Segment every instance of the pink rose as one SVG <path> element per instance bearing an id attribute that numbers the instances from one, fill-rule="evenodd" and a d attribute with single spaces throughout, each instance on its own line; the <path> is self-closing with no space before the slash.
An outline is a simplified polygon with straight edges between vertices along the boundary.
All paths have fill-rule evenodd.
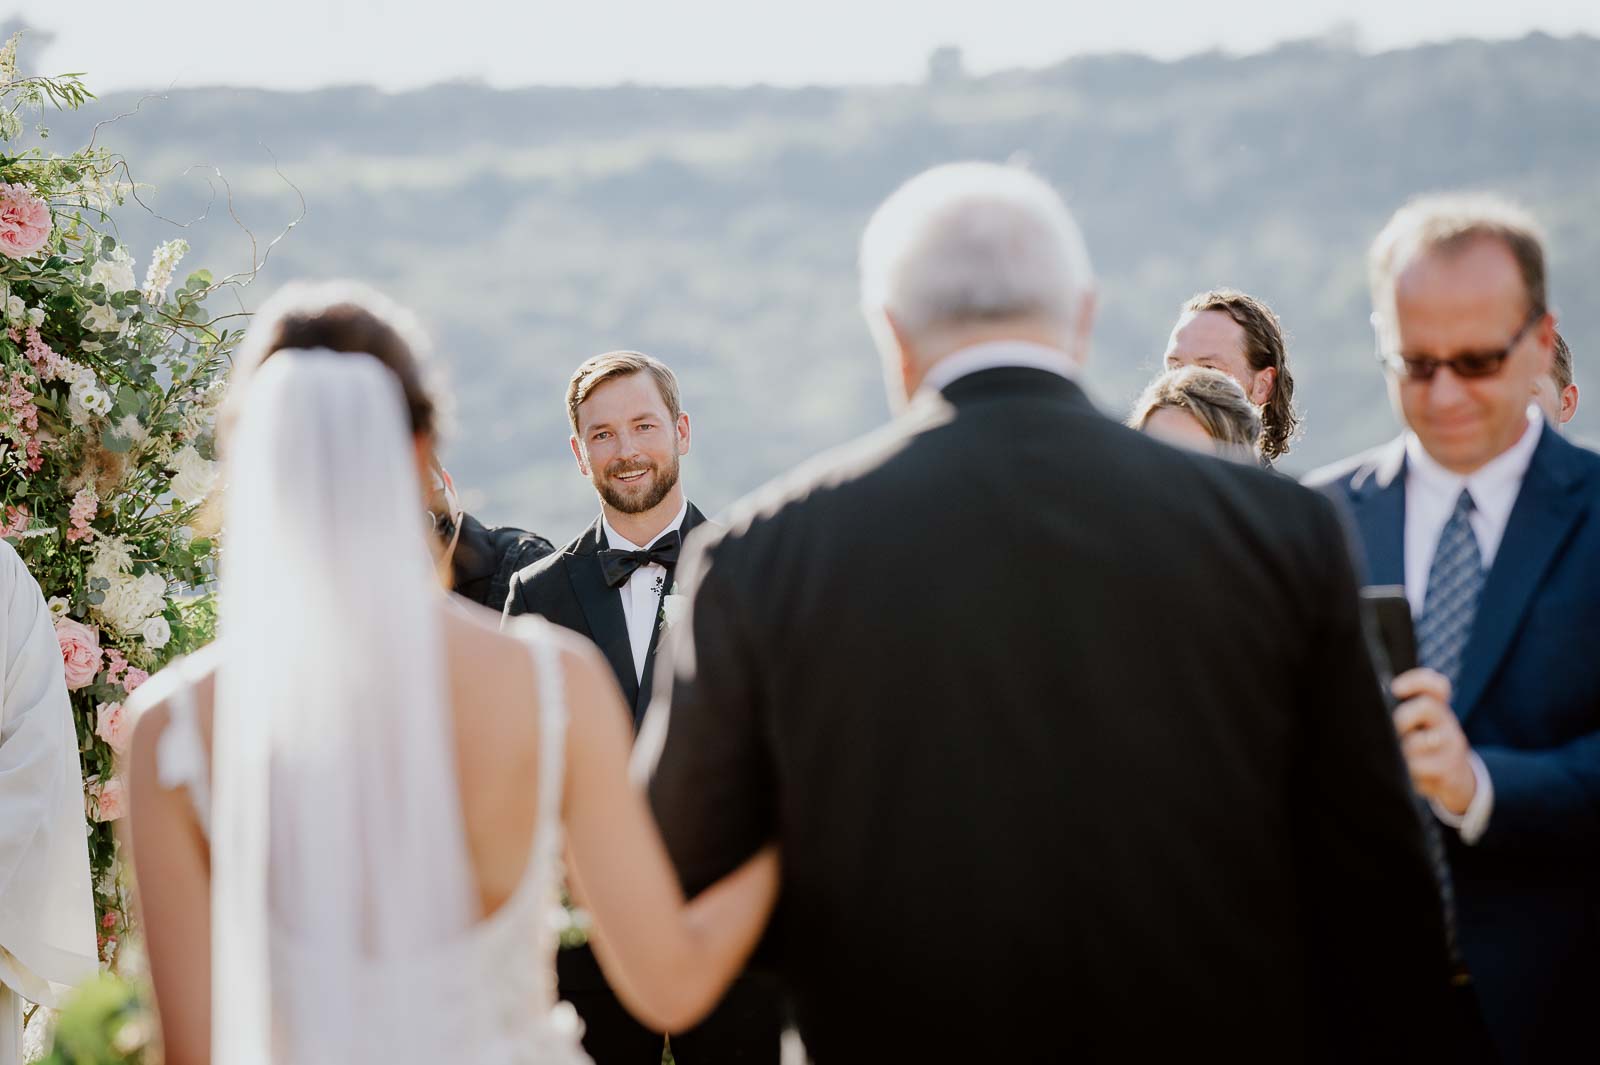
<path id="1" fill-rule="evenodd" d="M 66 683 L 69 690 L 78 690 L 92 683 L 101 666 L 101 651 L 96 630 L 69 618 L 62 618 L 56 622 L 55 629 L 62 654 Z"/>
<path id="2" fill-rule="evenodd" d="M 47 203 L 22 183 L 0 184 L 0 253 L 12 259 L 25 258 L 40 250 L 46 243 L 52 228 L 51 212 Z"/>
<path id="3" fill-rule="evenodd" d="M 114 778 L 97 786 L 94 791 L 94 820 L 102 822 L 120 819 L 125 813 L 124 801 L 125 797 L 122 781 Z"/>
<path id="4" fill-rule="evenodd" d="M 127 718 L 121 703 L 101 703 L 97 709 L 95 734 L 109 745 L 119 755 L 124 752 L 128 736 L 128 725 Z"/>
<path id="5" fill-rule="evenodd" d="M 122 682 L 126 693 L 131 694 L 149 679 L 148 671 L 133 667 L 128 667 Z"/>

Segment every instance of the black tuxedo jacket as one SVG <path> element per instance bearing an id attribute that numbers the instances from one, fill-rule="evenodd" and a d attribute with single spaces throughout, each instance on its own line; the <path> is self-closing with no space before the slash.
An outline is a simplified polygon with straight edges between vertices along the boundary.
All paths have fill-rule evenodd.
<path id="1" fill-rule="evenodd" d="M 532 613 L 591 638 L 611 664 L 636 726 L 650 701 L 660 626 L 654 629 L 641 683 L 635 665 L 619 590 L 606 585 L 597 552 L 607 547 L 601 519 L 597 517 L 593 525 L 574 541 L 513 575 L 504 607 L 506 617 Z M 702 513 L 690 502 L 679 532 L 686 538 L 693 529 L 707 522 Z"/>
<path id="2" fill-rule="evenodd" d="M 673 633 L 639 743 L 658 754 L 650 798 L 688 891 L 701 890 L 774 836 L 782 847 L 782 897 L 764 952 L 788 983 L 801 1033 L 816 1062 L 1174 1060 L 1212 1049 L 1232 1061 L 1387 1060 L 1430 1042 L 1448 1016 L 1448 965 L 1440 903 L 1404 768 L 1360 630 L 1356 587 L 1334 506 L 1286 478 L 1163 446 L 1100 415 L 1074 383 L 1038 369 L 1004 368 L 974 373 L 919 401 L 891 426 L 738 505 L 728 528 L 700 536 L 679 569 L 693 619 Z"/>

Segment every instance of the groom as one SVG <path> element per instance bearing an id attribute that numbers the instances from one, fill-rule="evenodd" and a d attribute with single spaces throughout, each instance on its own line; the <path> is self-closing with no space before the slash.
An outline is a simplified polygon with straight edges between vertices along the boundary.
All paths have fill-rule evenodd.
<path id="1" fill-rule="evenodd" d="M 690 448 L 690 420 L 681 407 L 677 379 L 660 360 L 632 351 L 613 351 L 590 358 L 573 373 L 567 392 L 572 452 L 580 472 L 592 482 L 601 501 L 601 516 L 579 538 L 513 576 L 505 606 L 506 617 L 534 613 L 591 638 L 611 663 L 636 726 L 649 702 L 665 594 L 671 593 L 683 537 L 706 519 L 686 498 L 680 482 L 680 459 Z M 776 995 L 760 985 L 742 979 L 731 988 L 722 1005 L 696 1029 L 672 1036 L 673 1054 L 679 1065 L 706 1065 L 729 1062 L 775 1065 L 779 1054 L 780 1018 Z M 590 948 L 585 947 L 558 954 L 558 978 L 562 997 L 572 1003 L 585 1022 L 584 1047 L 598 1065 L 659 1065 L 663 1037 L 636 1023 L 606 985 Z"/>

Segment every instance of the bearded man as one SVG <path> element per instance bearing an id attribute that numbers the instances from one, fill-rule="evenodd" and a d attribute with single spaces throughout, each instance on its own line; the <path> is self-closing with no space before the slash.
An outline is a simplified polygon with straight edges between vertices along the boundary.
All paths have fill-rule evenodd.
<path id="1" fill-rule="evenodd" d="M 683 538 L 706 518 L 685 496 L 680 480 L 680 459 L 690 451 L 690 417 L 681 409 L 679 385 L 672 371 L 659 360 L 635 351 L 612 351 L 586 360 L 571 376 L 566 397 L 571 449 L 580 472 L 594 484 L 602 514 L 580 537 L 513 576 L 505 605 L 505 617 L 533 613 L 591 638 L 611 663 L 636 728 L 650 702 L 655 658 Z M 767 981 L 747 976 L 737 980 L 718 1009 L 692 1031 L 670 1034 L 674 1058 L 683 1065 L 729 1062 L 778 1065 L 782 1018 L 775 988 Z M 576 1008 L 585 1023 L 584 1046 L 597 1065 L 659 1065 L 664 1034 L 648 1030 L 629 1015 L 606 984 L 591 951 L 585 946 L 558 954 L 559 994 Z"/>

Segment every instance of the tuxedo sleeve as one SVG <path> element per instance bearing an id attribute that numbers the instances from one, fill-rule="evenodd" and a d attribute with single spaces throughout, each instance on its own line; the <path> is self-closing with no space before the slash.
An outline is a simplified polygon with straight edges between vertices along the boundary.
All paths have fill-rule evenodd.
<path id="1" fill-rule="evenodd" d="M 741 583 L 733 576 L 735 543 L 701 543 L 687 555 L 678 572 L 679 592 L 689 597 L 688 622 L 667 632 L 652 700 L 636 748 L 636 771 L 649 774 L 649 797 L 669 852 L 687 893 L 696 893 L 736 867 L 775 833 L 774 769 L 761 722 L 765 715 L 757 634 L 740 602 Z"/>
<path id="2" fill-rule="evenodd" d="M 501 628 L 503 629 L 508 619 L 522 615 L 529 612 L 525 599 L 525 586 L 522 579 L 523 574 L 518 572 L 511 575 L 508 591 L 502 610 Z"/>
<path id="3" fill-rule="evenodd" d="M 1363 634 L 1356 583 L 1340 522 L 1330 501 L 1318 499 L 1312 551 L 1305 561 L 1317 571 L 1314 625 L 1301 681 L 1300 718 L 1293 800 L 1301 832 L 1296 864 L 1316 975 L 1337 1027 L 1345 1032 L 1392 1032 L 1401 1045 L 1422 1045 L 1447 1021 L 1449 966 L 1442 901 L 1424 843 L 1422 824 Z"/>

